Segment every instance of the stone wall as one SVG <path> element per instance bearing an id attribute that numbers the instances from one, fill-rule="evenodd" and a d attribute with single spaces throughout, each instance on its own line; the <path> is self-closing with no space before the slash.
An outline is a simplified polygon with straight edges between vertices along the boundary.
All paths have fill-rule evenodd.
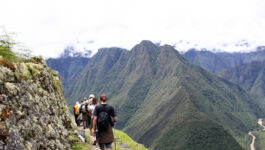
<path id="1" fill-rule="evenodd" d="M 0 65 L 0 149 L 5 149 L 9 150 L 14 149 L 22 150 L 26 149 L 30 150 L 35 149 L 71 149 L 68 139 L 69 134 L 68 130 L 72 127 L 70 118 L 69 109 L 67 106 L 63 91 L 59 73 L 48 68 L 43 58 L 38 58 L 36 57 L 26 62 L 22 62 L 12 63 L 8 65 Z"/>

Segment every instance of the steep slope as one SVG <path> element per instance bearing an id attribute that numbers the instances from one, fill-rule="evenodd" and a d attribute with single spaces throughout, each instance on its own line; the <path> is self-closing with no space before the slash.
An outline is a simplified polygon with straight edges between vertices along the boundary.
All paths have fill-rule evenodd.
<path id="1" fill-rule="evenodd" d="M 248 96 L 245 91 L 236 85 L 221 79 L 193 64 L 188 61 L 183 57 L 172 47 L 168 45 L 159 47 L 148 41 L 143 41 L 130 51 L 116 48 L 106 49 L 101 49 L 89 62 L 74 84 L 66 92 L 69 100 L 73 101 L 82 97 L 92 92 L 98 95 L 103 92 L 109 95 L 110 101 L 116 108 L 119 120 L 117 127 L 122 129 L 132 137 L 141 143 L 152 149 L 238 149 L 247 148 L 246 140 L 248 130 L 256 125 L 256 121 L 258 113 L 264 114 L 255 101 Z"/>
<path id="2" fill-rule="evenodd" d="M 261 100 L 259 101 L 265 105 L 265 63 L 264 61 L 262 62 L 254 62 L 247 64 L 240 65 L 233 68 L 221 71 L 217 73 L 217 75 L 230 81 L 235 83 L 239 85 L 247 91 L 255 98 Z"/>
<path id="3" fill-rule="evenodd" d="M 196 50 L 196 49 L 192 49 L 183 54 L 184 57 L 190 61 L 204 68 L 205 69 L 210 71 L 214 73 L 219 70 L 226 69 L 224 68 L 229 68 L 229 64 L 228 64 L 222 60 L 223 59 L 219 57 L 218 54 L 216 54 L 210 51 L 205 50 L 199 51 Z"/>
<path id="4" fill-rule="evenodd" d="M 1 118 L 0 123 L 0 149 L 10 150 L 15 149 L 20 150 L 24 149 L 28 150 L 37 149 L 72 149 L 68 138 L 69 134 L 68 129 L 71 129 L 71 121 L 68 107 L 65 100 L 59 75 L 58 73 L 50 69 L 42 58 L 33 58 L 24 62 L 12 63 L 0 56 L 0 114 Z"/>
<path id="5" fill-rule="evenodd" d="M 51 58 L 46 60 L 48 66 L 55 70 L 59 71 L 63 84 L 63 85 L 65 89 L 70 87 L 70 86 L 75 80 L 77 76 L 81 73 L 83 69 L 86 65 L 89 60 L 89 58 L 83 57 L 75 57 L 65 56 L 67 57 Z"/>
<path id="6" fill-rule="evenodd" d="M 68 104 L 71 106 L 76 102 L 74 101 L 81 100 L 84 96 L 88 97 L 90 93 L 95 93 L 95 94 L 100 92 L 107 91 L 108 87 L 113 86 L 114 86 L 114 88 L 118 87 L 121 82 L 123 81 L 119 80 L 121 79 L 115 78 L 115 74 L 107 74 L 112 77 L 107 78 L 103 77 L 108 73 L 110 68 L 112 68 L 112 65 L 117 62 L 117 61 L 124 50 L 119 48 L 111 48 L 109 49 L 99 49 L 99 51 L 95 56 L 91 58 L 87 65 L 83 70 L 77 77 L 78 78 L 74 84 L 74 85 L 67 89 L 65 93 L 68 100 Z M 99 84 L 99 82 L 107 84 L 108 85 L 100 84 Z M 115 70 L 113 71 L 118 71 L 115 73 L 117 74 L 119 70 Z M 114 84 L 118 84 L 115 87 Z M 113 89 L 114 92 L 117 89 Z M 115 82 L 113 81 L 111 80 L 115 80 Z"/>
<path id="7" fill-rule="evenodd" d="M 257 47 L 256 51 L 252 52 L 242 53 L 238 53 L 218 52 L 216 53 L 206 50 L 199 51 L 195 49 L 192 49 L 183 54 L 184 57 L 190 61 L 214 73 L 215 73 L 223 69 L 226 69 L 234 67 L 238 65 L 249 63 L 256 61 L 257 61 L 261 62 L 265 60 L 265 47 Z"/>

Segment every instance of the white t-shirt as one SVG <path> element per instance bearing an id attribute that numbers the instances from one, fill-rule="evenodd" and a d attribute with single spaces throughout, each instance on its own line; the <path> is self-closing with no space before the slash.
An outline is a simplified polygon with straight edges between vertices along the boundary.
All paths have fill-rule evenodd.
<path id="1" fill-rule="evenodd" d="M 92 112 L 92 114 L 91 118 L 93 118 L 94 114 L 94 112 L 96 105 L 89 105 L 88 110 L 89 108 Z"/>

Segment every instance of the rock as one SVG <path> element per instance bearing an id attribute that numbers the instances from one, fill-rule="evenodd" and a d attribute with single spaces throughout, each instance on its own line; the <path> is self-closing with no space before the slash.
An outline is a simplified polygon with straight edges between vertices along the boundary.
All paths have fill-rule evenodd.
<path id="1" fill-rule="evenodd" d="M 13 73 L 10 69 L 0 65 L 0 83 L 13 81 L 14 79 Z"/>
<path id="2" fill-rule="evenodd" d="M 129 148 L 129 145 L 127 143 L 123 143 L 120 145 L 124 148 Z"/>
<path id="3" fill-rule="evenodd" d="M 13 96 L 18 94 L 19 90 L 19 87 L 18 89 L 17 85 L 14 84 L 9 82 L 5 82 L 7 83 L 4 83 L 4 87 L 8 90 L 9 94 Z"/>
<path id="4" fill-rule="evenodd" d="M 60 78 L 58 72 L 52 70 L 48 68 L 46 63 L 43 58 L 35 57 L 32 62 L 26 63 L 21 62 L 14 64 L 15 68 L 14 70 L 10 70 L 10 69 L 0 65 L 0 116 L 3 116 L 2 112 L 5 112 L 6 119 L 1 119 L 4 121 L 0 121 L 0 134 L 4 134 L 7 138 L 0 138 L 0 149 L 4 149 L 9 150 L 16 149 L 20 150 L 25 149 L 29 150 L 34 149 L 71 149 L 68 139 L 69 133 L 67 129 L 72 128 L 71 123 L 70 114 L 67 108 L 67 106 L 62 89 L 54 87 L 53 82 L 61 79 Z"/>

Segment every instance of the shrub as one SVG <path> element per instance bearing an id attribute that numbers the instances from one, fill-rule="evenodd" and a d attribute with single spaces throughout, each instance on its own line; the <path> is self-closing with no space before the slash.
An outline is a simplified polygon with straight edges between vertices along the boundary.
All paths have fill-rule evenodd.
<path id="1" fill-rule="evenodd" d="M 15 71 L 15 67 L 14 66 L 8 59 L 4 57 L 5 58 L 1 58 L 0 61 L 0 65 L 2 65 L 6 67 L 12 69 L 10 70 Z"/>
<path id="2" fill-rule="evenodd" d="M 17 55 L 12 50 L 13 46 L 16 45 L 16 44 L 9 34 L 2 34 L 4 35 L 0 35 L 0 55 L 2 56 L 11 62 L 17 61 L 18 59 Z"/>

